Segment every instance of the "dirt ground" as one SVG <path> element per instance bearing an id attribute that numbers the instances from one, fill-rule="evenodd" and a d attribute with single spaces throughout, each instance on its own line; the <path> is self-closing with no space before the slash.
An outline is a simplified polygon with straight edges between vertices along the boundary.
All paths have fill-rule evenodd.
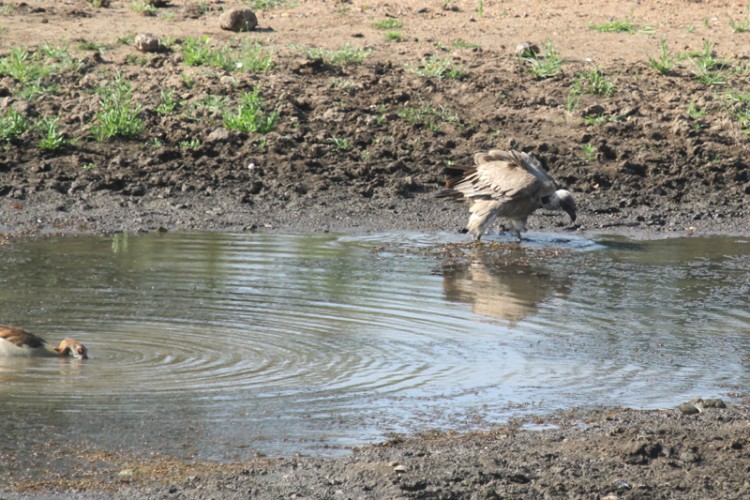
<path id="1" fill-rule="evenodd" d="M 575 192 L 580 218 L 572 229 L 561 215 L 539 213 L 530 220 L 530 229 L 639 232 L 655 235 L 748 231 L 750 97 L 749 12 L 745 2 L 669 0 L 657 2 L 418 0 L 217 2 L 165 2 L 144 15 L 138 1 L 112 1 L 110 7 L 95 7 L 91 1 L 0 1 L 0 230 L 7 238 L 50 233 L 174 230 L 461 230 L 466 220 L 466 208 L 435 199 L 445 166 L 468 164 L 476 150 L 513 147 L 534 153 L 561 185 Z M 113 488 L 141 497 L 451 498 L 540 497 L 603 498 L 740 498 L 748 495 L 750 423 L 743 405 L 689 416 L 666 412 L 615 411 L 587 416 L 592 426 L 533 432 L 505 429 L 477 435 L 420 437 L 368 448 L 346 459 L 290 458 L 220 466 L 168 465 L 166 474 L 117 475 L 118 461 L 88 482 L 59 477 L 14 482 L 8 495 L 69 493 L 98 497 Z M 121 86 L 141 130 L 131 136 L 101 139 L 104 92 Z M 264 104 L 260 114 L 277 116 L 269 132 L 228 130 L 226 119 L 256 89 Z M 248 70 L 244 59 L 219 68 L 207 63 L 191 65 L 188 46 L 231 55 L 255 49 L 271 61 L 269 69 Z M 241 33 L 222 30 L 218 24 L 223 11 L 251 4 L 258 18 L 257 30 Z M 135 34 L 150 33 L 162 41 L 158 53 L 141 53 L 134 46 Z M 531 70 L 553 63 L 557 53 L 560 71 L 550 76 L 535 76 Z M 533 61 L 515 52 L 524 41 L 541 48 Z M 28 125 L 12 130 L 12 116 Z M 362 56 L 362 61 L 339 59 L 345 54 Z M 52 136 L 55 147 L 40 145 Z"/>

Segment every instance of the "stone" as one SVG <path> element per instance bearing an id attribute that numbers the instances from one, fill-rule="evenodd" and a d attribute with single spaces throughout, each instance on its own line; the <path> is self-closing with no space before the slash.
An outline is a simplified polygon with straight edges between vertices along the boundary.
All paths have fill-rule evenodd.
<path id="1" fill-rule="evenodd" d="M 151 34 L 147 33 L 143 33 L 137 35 L 134 40 L 134 45 L 136 49 L 142 52 L 156 52 L 160 49 L 160 44 L 159 39 Z"/>
<path id="2" fill-rule="evenodd" d="M 700 411 L 694 404 L 688 403 L 683 403 L 678 406 L 678 410 L 684 415 L 694 415 L 700 413 Z"/>
<path id="3" fill-rule="evenodd" d="M 519 57 L 528 58 L 535 58 L 540 52 L 538 45 L 530 42 L 524 42 L 517 44 L 514 50 L 514 54 Z"/>
<path id="4" fill-rule="evenodd" d="M 222 14 L 220 18 L 220 28 L 222 29 L 236 32 L 251 31 L 257 27 L 258 22 L 255 13 L 248 9 L 230 9 Z"/>

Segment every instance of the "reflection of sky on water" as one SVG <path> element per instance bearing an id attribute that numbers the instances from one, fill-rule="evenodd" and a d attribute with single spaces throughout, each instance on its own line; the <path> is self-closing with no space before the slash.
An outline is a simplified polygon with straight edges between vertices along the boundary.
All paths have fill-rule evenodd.
<path id="1" fill-rule="evenodd" d="M 540 236 L 501 256 L 490 245 L 469 247 L 465 259 L 448 262 L 405 249 L 436 246 L 455 235 L 384 234 L 376 235 L 294 235 L 197 233 L 132 236 L 49 238 L 0 248 L 0 302 L 3 323 L 20 324 L 53 340 L 72 335 L 88 345 L 92 360 L 82 363 L 65 360 L 3 360 L 0 364 L 0 412 L 11 452 L 64 433 L 101 448 L 154 449 L 192 457 L 235 459 L 259 450 L 277 454 L 298 451 L 333 453 L 340 448 L 382 438 L 386 433 L 438 427 L 462 429 L 502 421 L 528 412 L 589 405 L 669 407 L 697 395 L 709 397 L 750 382 L 747 365 L 750 348 L 750 244 L 738 238 L 682 239 L 635 242 L 618 238 L 553 240 Z M 537 252 L 553 246 L 563 252 Z"/>

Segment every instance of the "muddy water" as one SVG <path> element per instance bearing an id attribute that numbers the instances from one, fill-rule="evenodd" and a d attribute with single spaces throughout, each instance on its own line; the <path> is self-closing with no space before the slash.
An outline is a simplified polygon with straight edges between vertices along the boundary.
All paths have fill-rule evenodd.
<path id="1" fill-rule="evenodd" d="M 433 248 L 465 238 L 448 234 L 304 235 L 202 233 L 45 239 L 0 247 L 0 322 L 22 325 L 54 340 L 71 335 L 88 345 L 91 359 L 84 362 L 54 359 L 0 360 L 0 419 L 3 423 L 3 451 L 16 454 L 43 449 L 49 443 L 74 442 L 93 449 L 153 450 L 192 457 L 232 460 L 256 453 L 334 453 L 394 433 L 436 428 L 471 429 L 529 414 L 581 406 L 613 405 L 665 409 L 695 396 L 714 397 L 750 385 L 750 240 L 736 237 L 692 238 L 640 241 L 605 236 L 588 239 L 534 235 L 520 247 L 463 249 L 461 258 L 445 259 Z"/>

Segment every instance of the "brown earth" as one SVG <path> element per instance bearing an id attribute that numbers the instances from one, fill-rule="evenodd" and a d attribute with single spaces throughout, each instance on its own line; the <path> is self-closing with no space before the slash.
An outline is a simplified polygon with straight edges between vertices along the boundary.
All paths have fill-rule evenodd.
<path id="1" fill-rule="evenodd" d="M 35 126 L 3 142 L 0 152 L 0 231 L 8 235 L 85 231 L 198 230 L 272 228 L 282 230 L 460 230 L 466 219 L 465 209 L 436 200 L 443 166 L 468 163 L 476 150 L 514 147 L 535 153 L 559 183 L 575 192 L 579 207 L 579 230 L 671 232 L 747 232 L 750 177 L 746 163 L 750 117 L 748 37 L 741 24 L 749 18 L 745 2 L 667 0 L 654 2 L 440 0 L 290 1 L 256 11 L 259 28 L 246 34 L 220 30 L 220 13 L 243 3 L 167 2 L 148 17 L 137 13 L 129 1 L 113 1 L 107 9 L 82 1 L 0 2 L 0 117 L 7 118 L 11 109 L 33 124 L 52 117 L 68 143 L 53 151 L 38 147 L 43 133 Z M 329 497 L 397 497 L 438 498 L 475 497 L 739 498 L 748 495 L 748 411 L 742 407 L 686 417 L 667 412 L 617 412 L 590 428 L 417 439 L 371 448 L 341 461 L 306 458 L 216 468 L 180 482 L 168 475 L 137 483 L 135 494 L 143 497 L 184 496 Z M 101 88 L 115 88 L 118 72 L 132 87 L 132 100 L 145 127 L 136 137 L 96 141 Z M 255 41 L 272 54 L 273 67 L 265 72 L 187 65 L 185 46 L 206 35 L 212 48 L 237 51 Z M 242 94 L 258 88 L 267 113 L 279 113 L 273 130 L 265 134 L 225 130 L 222 113 L 235 110 Z M 531 64 L 514 53 L 522 41 L 556 49 L 563 61 L 559 75 L 538 79 L 530 73 Z M 41 79 L 42 92 L 9 69 L 12 50 L 27 47 L 25 68 L 37 61 L 57 70 Z M 369 51 L 361 64 L 343 64 L 310 54 L 310 49 L 340 50 L 344 45 Z M 133 36 L 150 32 L 166 46 L 159 52 L 143 54 L 134 49 Z M 662 38 L 677 61 L 666 76 L 655 71 L 648 58 L 659 59 Z M 432 57 L 462 74 L 424 77 L 418 70 Z M 400 41 L 389 40 L 373 23 L 387 18 L 401 20 Z M 611 95 L 598 95 L 581 75 L 595 71 L 615 89 Z M 600 32 L 591 28 L 613 21 L 631 22 L 636 32 Z M 564 217 L 532 217 L 531 228 L 563 228 Z M 178 102 L 174 111 L 160 114 L 161 94 L 171 92 Z M 47 48 L 69 47 L 66 57 L 43 54 Z M 81 486 L 58 480 L 42 487 Z M 699 80 L 700 59 L 709 71 Z M 13 486 L 35 490 L 32 482 Z M 102 496 L 101 489 L 83 495 Z"/>

